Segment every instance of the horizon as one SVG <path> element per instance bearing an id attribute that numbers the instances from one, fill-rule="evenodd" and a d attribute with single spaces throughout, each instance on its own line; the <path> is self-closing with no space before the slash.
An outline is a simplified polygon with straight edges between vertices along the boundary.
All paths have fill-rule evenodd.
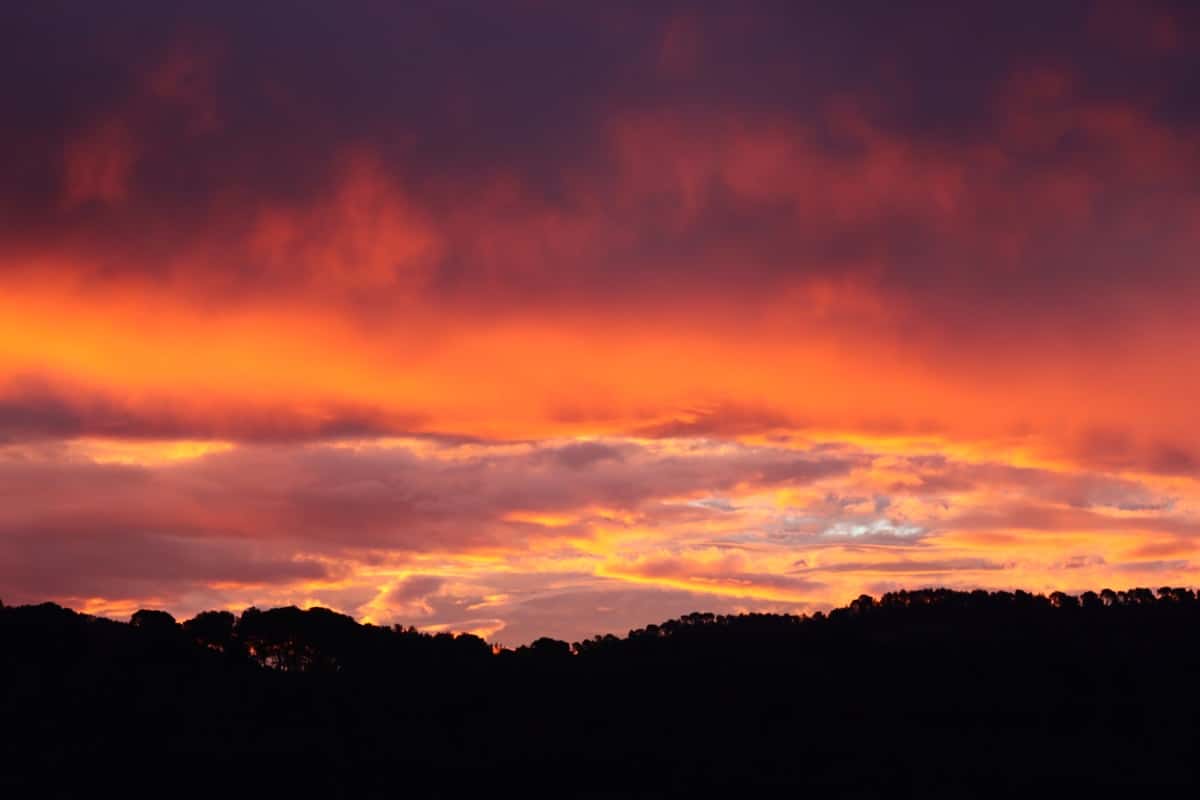
<path id="1" fill-rule="evenodd" d="M 732 622 L 760 615 L 777 618 L 790 618 L 801 622 L 831 620 L 842 614 L 861 614 L 864 610 L 922 606 L 927 604 L 948 607 L 954 599 L 977 599 L 980 592 L 990 603 L 1024 601 L 1061 611 L 1093 611 L 1101 608 L 1193 604 L 1199 593 L 1187 587 L 1131 587 L 1115 590 L 1108 587 L 1074 593 L 1058 591 L 1046 594 L 1021 590 L 958 590 L 935 586 L 885 592 L 878 598 L 864 594 L 845 604 L 808 613 L 741 612 L 730 614 L 716 614 L 698 609 L 672 618 L 659 620 L 622 632 L 613 631 L 599 632 L 572 642 L 545 637 L 514 643 L 488 639 L 470 631 L 428 630 L 399 624 L 378 626 L 322 606 L 300 607 L 293 605 L 270 608 L 206 609 L 187 619 L 179 619 L 160 609 L 138 609 L 127 619 L 86 613 L 48 601 L 19 605 L 6 605 L 0 597 L 0 611 L 34 609 L 50 605 L 88 619 L 98 619 L 138 627 L 140 617 L 149 615 L 157 625 L 165 612 L 173 625 L 188 633 L 190 625 L 211 614 L 231 614 L 234 621 L 232 631 L 236 631 L 248 612 L 327 612 L 348 619 L 357 626 L 378 627 L 400 633 L 414 632 L 427 636 L 474 636 L 490 646 L 493 655 L 527 648 L 540 640 L 569 645 L 572 653 L 579 653 L 577 645 L 591 645 L 613 637 L 628 640 L 685 622 L 691 624 L 699 620 L 709 623 Z M 212 631 L 204 626 L 197 629 L 197 643 L 206 644 Z M 920 598 L 923 602 L 908 602 Z"/>
<path id="2" fill-rule="evenodd" d="M 812 614 L 892 591 L 930 587 L 1078 594 L 1104 586 L 1199 587 L 1200 397 L 1200 95 L 1200 8 L 1165 0 L 953 9 L 777 3 L 558 6 L 528 2 L 446 5 L 119 2 L 58 8 L 17 1 L 0 7 L 0 77 L 10 114 L 0 142 L 0 432 L 0 600 L 13 605 L 46 601 L 117 620 L 148 607 L 185 619 L 202 610 L 320 606 L 372 624 L 467 632 L 508 645 L 624 632 L 692 612 Z"/>

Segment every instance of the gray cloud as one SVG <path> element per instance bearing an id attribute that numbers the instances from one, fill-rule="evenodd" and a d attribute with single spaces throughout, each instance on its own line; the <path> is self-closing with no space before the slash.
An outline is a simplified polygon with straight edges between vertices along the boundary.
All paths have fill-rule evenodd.
<path id="1" fill-rule="evenodd" d="M 388 592 L 387 597 L 389 602 L 402 604 L 423 599 L 437 592 L 445 583 L 445 579 L 439 576 L 419 575 L 413 575 L 399 582 Z"/>
<path id="2" fill-rule="evenodd" d="M 846 472 L 854 461 L 768 448 L 699 446 L 682 454 L 617 441 L 584 449 L 555 443 L 501 448 L 472 445 L 469 458 L 425 457 L 404 447 L 297 445 L 246 446 L 185 461 L 147 466 L 93 463 L 66 447 L 7 449 L 0 458 L 0 546 L 7 584 L 24 595 L 123 596 L 186 590 L 207 582 L 272 582 L 328 578 L 328 569 L 311 558 L 368 559 L 376 552 L 391 558 L 431 551 L 459 552 L 478 547 L 520 548 L 529 540 L 584 535 L 587 523 L 551 528 L 506 519 L 511 512 L 575 512 L 597 504 L 644 515 L 653 524 L 677 519 L 682 510 L 661 500 L 688 494 L 705 495 L 757 480 L 796 484 Z M 392 600 L 416 599 L 437 590 L 436 578 L 429 577 L 396 586 Z M 450 454 L 455 445 L 433 445 Z M 711 513 L 709 509 L 691 508 L 690 513 Z"/>

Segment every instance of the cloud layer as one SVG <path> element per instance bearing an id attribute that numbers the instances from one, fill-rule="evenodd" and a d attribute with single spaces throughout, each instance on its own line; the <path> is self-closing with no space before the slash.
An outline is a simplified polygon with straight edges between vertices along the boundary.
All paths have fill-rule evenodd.
<path id="1" fill-rule="evenodd" d="M 550 6 L 529 2 L 400 8 L 368 2 L 166 5 L 127 0 L 90 9 L 8 2 L 0 12 L 0 82 L 8 111 L 0 138 L 0 554 L 0 597 L 65 599 L 112 612 L 152 601 L 179 610 L 244 602 L 322 602 L 375 619 L 470 627 L 507 636 L 609 629 L 699 607 L 804 609 L 849 599 L 862 589 L 931 583 L 1078 588 L 1094 583 L 1193 582 L 1189 558 L 1200 444 L 1195 418 L 1200 187 L 1196 85 L 1200 13 L 1179 2 L 1007 4 L 990 9 L 867 3 L 836 11 L 812 4 Z"/>
<path id="2" fill-rule="evenodd" d="M 51 597 L 106 612 L 152 602 L 186 614 L 204 608 L 299 602 L 326 605 L 380 622 L 475 630 L 520 641 L 548 632 L 577 638 L 622 629 L 634 608 L 676 615 L 689 608 L 817 610 L 867 591 L 932 583 L 967 586 L 1083 589 L 1098 583 L 1187 583 L 1200 534 L 1200 503 L 1191 480 L 1149 475 L 1137 478 L 942 456 L 937 442 L 909 443 L 893 452 L 839 441 L 748 444 L 721 439 L 560 439 L 531 443 L 454 443 L 416 439 L 244 445 L 211 451 L 79 440 L 69 444 L 9 445 L 0 455 L 4 510 L 0 515 L 0 563 L 6 603 Z"/>

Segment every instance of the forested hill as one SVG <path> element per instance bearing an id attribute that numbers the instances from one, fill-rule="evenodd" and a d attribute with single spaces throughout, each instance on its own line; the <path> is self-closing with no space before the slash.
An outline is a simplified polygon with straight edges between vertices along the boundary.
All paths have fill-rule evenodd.
<path id="1" fill-rule="evenodd" d="M 51 604 L 0 608 L 0 704 L 4 725 L 0 788 L 15 796 L 93 796 L 100 790 L 180 796 L 453 797 L 510 787 L 527 796 L 664 796 L 809 786 L 825 795 L 865 796 L 898 791 L 926 796 L 982 796 L 1053 787 L 1072 793 L 1112 786 L 1176 788 L 1196 782 L 1200 723 L 1200 602 L 1191 590 L 1164 588 L 1073 595 L 925 590 L 859 598 L 848 607 L 815 616 L 694 614 L 634 631 L 571 644 L 545 638 L 515 650 L 496 650 L 480 638 L 365 625 L 325 609 L 206 612 L 180 624 L 163 611 L 139 611 L 128 624 L 84 615 Z"/>

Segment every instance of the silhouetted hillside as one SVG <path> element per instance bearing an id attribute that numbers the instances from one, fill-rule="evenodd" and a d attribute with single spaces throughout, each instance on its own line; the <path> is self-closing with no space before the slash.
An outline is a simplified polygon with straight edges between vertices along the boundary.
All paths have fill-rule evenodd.
<path id="1" fill-rule="evenodd" d="M 1196 783 L 1200 716 L 1200 602 L 1190 590 L 1162 588 L 1066 596 L 931 590 L 893 593 L 813 617 L 694 614 L 628 633 L 571 644 L 548 639 L 497 653 L 479 637 L 370 626 L 324 609 L 203 613 L 181 624 L 162 611 L 139 611 L 128 624 L 82 615 L 55 605 L 0 607 L 0 710 L 5 725 L 0 788 L 13 797 L 129 796 L 446 797 L 480 794 L 622 797 L 807 788 L 822 795 L 996 796 L 1035 790 L 1075 795 L 1110 787 L 1175 789 Z"/>

